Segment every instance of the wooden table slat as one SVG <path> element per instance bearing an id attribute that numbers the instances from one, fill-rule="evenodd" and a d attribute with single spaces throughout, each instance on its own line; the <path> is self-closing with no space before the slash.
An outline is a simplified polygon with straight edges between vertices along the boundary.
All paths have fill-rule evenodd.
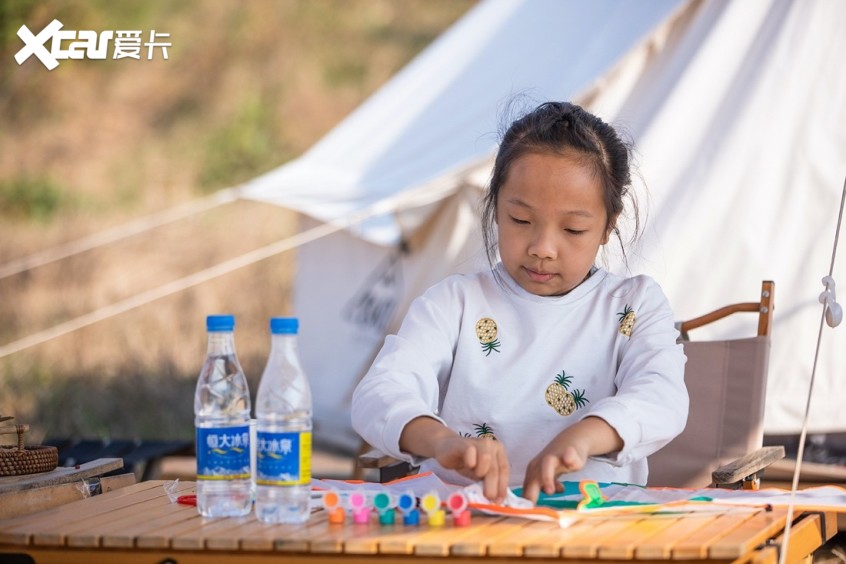
<path id="1" fill-rule="evenodd" d="M 326 537 L 319 540 L 314 541 L 316 551 L 323 552 L 343 552 L 347 554 L 377 554 L 381 543 L 386 541 L 389 537 L 401 536 L 406 529 L 401 524 L 385 525 L 371 521 L 370 525 L 359 525 L 360 529 L 356 534 L 344 534 L 341 527 L 333 526 L 333 541 Z M 327 522 L 327 528 L 331 526 Z"/>
<path id="2" fill-rule="evenodd" d="M 83 527 L 88 523 L 104 522 L 121 514 L 130 514 L 137 513 L 137 507 L 148 503 L 152 500 L 168 500 L 167 494 L 163 488 L 154 486 L 146 486 L 142 483 L 94 497 L 61 507 L 56 514 L 46 513 L 34 524 L 29 526 L 31 531 L 58 530 L 71 532 Z"/>
<path id="3" fill-rule="evenodd" d="M 171 536 L 170 547 L 176 550 L 199 550 L 212 547 L 207 545 L 211 539 L 228 539 L 215 545 L 218 550 L 238 550 L 239 539 L 234 539 L 228 533 L 255 518 L 251 516 L 211 519 L 203 518 L 198 516 L 195 520 L 186 522 L 195 527 Z"/>
<path id="4" fill-rule="evenodd" d="M 687 515 L 678 519 L 669 527 L 639 544 L 636 548 L 634 558 L 644 560 L 669 559 L 674 547 L 686 538 L 716 519 L 720 514 L 700 514 L 698 515 Z"/>
<path id="5" fill-rule="evenodd" d="M 193 510 L 189 518 L 184 519 L 180 519 L 174 522 L 169 520 L 154 522 L 154 526 L 137 535 L 135 539 L 135 546 L 146 549 L 159 548 L 173 548 L 172 543 L 177 536 L 199 530 L 206 526 L 212 526 L 215 522 L 227 521 L 224 519 L 205 519 L 198 514 L 196 507 L 192 507 Z M 173 512 L 182 512 L 174 507 Z"/>
<path id="6" fill-rule="evenodd" d="M 73 534 L 112 520 L 117 520 L 127 515 L 137 515 L 138 511 L 137 507 L 142 506 L 149 501 L 151 496 L 167 500 L 167 493 L 161 488 L 151 488 L 125 496 L 102 500 L 99 496 L 92 498 L 87 510 L 71 513 L 71 518 L 58 522 L 46 517 L 42 522 L 31 527 L 32 534 L 31 541 L 33 545 L 47 545 L 52 546 L 68 544 Z M 87 547 L 87 542 L 83 541 Z"/>
<path id="7" fill-rule="evenodd" d="M 483 535 L 475 535 L 472 537 L 467 536 L 457 539 L 453 544 L 450 551 L 451 555 L 466 556 L 484 556 L 488 554 L 489 547 L 504 539 L 513 538 L 513 536 L 521 534 L 527 526 L 536 524 L 532 521 L 514 517 L 505 518 L 489 526 Z"/>
<path id="8" fill-rule="evenodd" d="M 560 523 L 550 522 L 540 522 L 524 529 L 517 535 L 513 537 L 501 539 L 496 543 L 490 546 L 487 553 L 491 556 L 508 557 L 520 557 L 525 555 L 526 547 L 529 546 L 538 539 L 544 537 L 551 537 L 554 535 L 561 535 L 564 530 L 575 525 L 576 522 L 571 523 L 568 527 L 561 527 Z"/>
<path id="9" fill-rule="evenodd" d="M 302 536 L 306 530 L 311 530 L 319 523 L 326 522 L 326 514 L 322 511 L 312 512 L 309 520 L 303 524 L 290 524 L 280 525 L 266 524 L 256 520 L 242 527 L 236 531 L 240 536 L 239 549 L 253 552 L 258 551 L 270 551 L 277 550 L 276 546 L 277 542 L 284 542 L 284 538 Z"/>
<path id="10" fill-rule="evenodd" d="M 414 554 L 416 544 L 420 542 L 422 537 L 425 533 L 426 529 L 418 526 L 405 527 L 401 530 L 389 535 L 383 535 L 378 542 L 378 548 L 380 554 L 401 555 L 399 554 L 408 555 Z M 473 523 L 474 530 L 480 530 L 479 523 Z"/>
<path id="11" fill-rule="evenodd" d="M 704 526 L 692 532 L 689 536 L 677 543 L 671 554 L 672 559 L 703 559 L 707 557 L 710 546 L 724 536 L 730 531 L 753 517 L 754 512 L 741 511 L 743 512 L 723 514 Z"/>
<path id="12" fill-rule="evenodd" d="M 205 547 L 212 550 L 239 550 L 244 548 L 245 542 L 251 539 L 262 539 L 261 543 L 268 550 L 274 550 L 276 542 L 306 529 L 309 525 L 313 526 L 325 519 L 323 511 L 313 513 L 306 524 L 267 524 L 258 520 L 254 513 L 239 519 L 236 526 L 216 531 L 214 535 L 205 539 Z"/>
<path id="13" fill-rule="evenodd" d="M 418 556 L 427 556 L 440 557 L 449 556 L 452 545 L 463 538 L 487 534 L 488 528 L 499 522 L 503 517 L 487 515 L 473 515 L 471 526 L 458 528 L 445 527 L 429 528 L 414 540 L 414 554 Z"/>
<path id="14" fill-rule="evenodd" d="M 196 517 L 197 513 L 196 507 L 185 505 L 174 508 L 169 506 L 161 506 L 156 512 L 151 512 L 149 520 L 126 523 L 114 528 L 110 527 L 103 534 L 101 541 L 102 546 L 108 548 L 130 548 L 135 547 L 138 538 L 158 529 L 167 528 Z"/>
<path id="15" fill-rule="evenodd" d="M 99 546 L 104 534 L 130 523 L 136 523 L 141 519 L 148 520 L 157 512 L 168 511 L 172 512 L 172 508 L 167 506 L 173 505 L 166 492 L 162 491 L 161 495 L 106 513 L 98 514 L 69 525 L 61 529 L 66 538 L 66 546 L 77 547 Z M 179 494 L 193 489 L 187 484 L 180 484 L 177 490 Z"/>
<path id="16" fill-rule="evenodd" d="M 586 518 L 573 524 L 566 528 L 552 529 L 545 533 L 536 536 L 527 540 L 524 546 L 524 555 L 533 558 L 556 558 L 560 557 L 564 546 L 572 539 L 584 534 L 588 534 L 591 529 L 596 526 L 598 520 L 592 517 Z"/>
<path id="17" fill-rule="evenodd" d="M 782 510 L 764 511 L 756 513 L 753 517 L 733 528 L 711 546 L 708 553 L 711 558 L 739 558 L 778 533 L 786 525 L 786 512 Z"/>
<path id="18" fill-rule="evenodd" d="M 669 528 L 680 521 L 682 517 L 678 515 L 653 515 L 638 521 L 631 526 L 622 530 L 611 538 L 605 540 L 599 548 L 597 554 L 599 558 L 632 559 L 639 545 Z"/>
<path id="19" fill-rule="evenodd" d="M 570 539 L 562 548 L 562 556 L 570 558 L 595 558 L 601 545 L 620 534 L 627 529 L 636 526 L 638 522 L 642 520 L 644 516 L 635 515 L 633 516 L 605 517 L 592 527 Z"/>
<path id="20" fill-rule="evenodd" d="M 328 516 L 324 511 L 319 511 L 304 524 L 291 526 L 291 533 L 286 535 L 282 535 L 274 541 L 274 550 L 290 553 L 297 552 L 308 552 L 312 547 L 312 538 L 315 533 L 325 527 L 328 522 Z"/>
<path id="21" fill-rule="evenodd" d="M 198 514 L 195 507 L 192 517 L 169 525 L 158 523 L 156 528 L 147 531 L 136 538 L 136 545 L 140 548 L 171 548 L 179 550 L 193 550 L 206 548 L 206 538 L 215 535 L 226 536 L 227 532 L 255 519 L 253 514 L 244 517 L 215 519 L 205 518 Z M 237 537 L 235 543 L 226 543 L 227 547 L 232 546 L 237 549 Z"/>

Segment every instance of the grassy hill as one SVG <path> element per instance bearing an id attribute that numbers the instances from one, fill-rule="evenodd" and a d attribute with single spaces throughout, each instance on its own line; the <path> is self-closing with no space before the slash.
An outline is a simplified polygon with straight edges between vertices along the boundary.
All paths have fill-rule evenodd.
<path id="1" fill-rule="evenodd" d="M 0 265 L 203 197 L 252 178 L 300 155 L 472 6 L 472 0 L 337 0 L 209 1 L 5 0 L 0 6 L 0 224 Z M 193 385 L 205 350 L 204 318 L 207 313 L 226 311 L 237 315 L 236 343 L 254 389 L 269 348 L 266 326 L 268 316 L 290 314 L 290 283 L 296 256 L 288 253 L 0 359 L 0 412 L 34 425 L 32 441 L 45 436 L 191 437 Z M 170 282 L 289 235 L 296 230 L 296 218 L 286 210 L 256 203 L 237 202 L 0 280 L 0 345 L 9 343 Z M 170 34 L 167 60 L 156 50 L 152 58 L 108 60 L 66 60 L 50 72 L 34 57 L 19 66 L 12 57 L 23 44 L 15 33 L 23 23 L 36 34 L 55 17 L 69 30 L 142 30 L 145 42 L 152 31 Z"/>

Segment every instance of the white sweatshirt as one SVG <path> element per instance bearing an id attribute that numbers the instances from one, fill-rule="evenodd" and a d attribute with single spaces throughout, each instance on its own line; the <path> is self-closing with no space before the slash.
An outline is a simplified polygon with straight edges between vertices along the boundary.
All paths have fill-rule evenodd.
<path id="1" fill-rule="evenodd" d="M 623 279 L 600 268 L 571 292 L 561 297 L 540 297 L 522 289 L 499 263 L 495 275 L 490 272 L 452 276 L 430 288 L 412 303 L 397 335 L 389 335 L 372 366 L 355 391 L 352 402 L 352 424 L 356 431 L 372 446 L 392 456 L 421 465 L 421 471 L 432 470 L 448 483 L 467 484 L 470 480 L 440 467 L 434 459 L 423 460 L 400 451 L 399 438 L 405 425 L 418 416 L 433 417 L 464 436 L 494 435 L 505 446 L 511 467 L 511 487 L 521 486 L 527 465 L 559 432 L 587 416 L 600 417 L 612 426 L 623 440 L 623 450 L 604 457 L 591 457 L 581 471 L 565 475 L 561 479 L 647 484 L 647 456 L 666 444 L 683 430 L 688 414 L 688 397 L 683 378 L 685 359 L 668 302 L 658 284 L 646 275 Z M 636 317 L 628 337 L 624 329 L 631 320 L 630 310 Z"/>

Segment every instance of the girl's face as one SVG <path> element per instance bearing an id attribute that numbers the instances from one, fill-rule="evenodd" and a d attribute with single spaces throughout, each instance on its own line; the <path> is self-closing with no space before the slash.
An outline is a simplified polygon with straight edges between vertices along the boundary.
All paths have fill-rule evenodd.
<path id="1" fill-rule="evenodd" d="M 527 291 L 540 296 L 553 296 L 566 294 L 581 283 L 587 276 L 597 254 L 599 246 L 606 243 L 613 225 L 606 225 L 606 211 L 602 195 L 602 185 L 588 166 L 579 162 L 577 158 L 548 153 L 528 153 L 513 162 L 498 196 L 496 215 L 500 256 L 505 269 L 518 284 Z"/>

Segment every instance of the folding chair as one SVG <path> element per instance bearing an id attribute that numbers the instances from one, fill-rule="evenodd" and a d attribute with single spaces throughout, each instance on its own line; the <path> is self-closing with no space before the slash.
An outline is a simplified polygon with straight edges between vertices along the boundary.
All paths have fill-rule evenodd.
<path id="1" fill-rule="evenodd" d="M 685 430 L 665 447 L 649 457 L 649 486 L 685 487 L 698 488 L 709 486 L 757 488 L 759 483 L 758 472 L 784 456 L 784 447 L 763 447 L 763 420 L 768 363 L 771 345 L 774 285 L 773 281 L 763 281 L 759 301 L 730 305 L 678 325 L 686 357 L 685 380 L 690 399 L 689 416 Z M 688 332 L 738 312 L 758 312 L 758 329 L 755 337 L 713 341 L 689 341 Z"/>

